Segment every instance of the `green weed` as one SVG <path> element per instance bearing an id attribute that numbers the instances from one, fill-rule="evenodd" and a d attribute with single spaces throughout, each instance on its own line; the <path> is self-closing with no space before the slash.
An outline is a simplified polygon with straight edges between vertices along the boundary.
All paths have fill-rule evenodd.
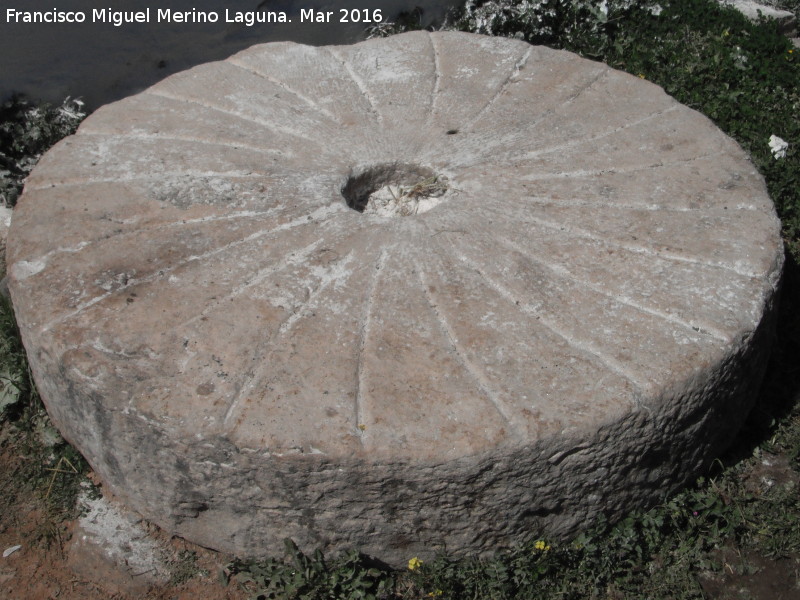
<path id="1" fill-rule="evenodd" d="M 0 202 L 9 207 L 14 206 L 21 191 L 23 182 L 43 153 L 62 138 L 74 132 L 85 116 L 82 100 L 66 98 L 58 108 L 46 104 L 38 105 L 21 96 L 17 95 L 0 104 Z"/>
<path id="2" fill-rule="evenodd" d="M 368 563 L 366 558 L 354 551 L 346 554 L 328 564 L 320 550 L 309 556 L 303 554 L 292 541 L 287 539 L 285 543 L 286 560 L 246 561 L 237 560 L 229 565 L 228 571 L 237 577 L 238 582 L 254 592 L 253 598 L 259 600 L 310 600 L 318 598 L 347 600 L 351 599 L 378 600 L 389 598 L 393 584 L 391 576 Z"/>
<path id="3" fill-rule="evenodd" d="M 183 550 L 178 553 L 176 558 L 170 564 L 170 579 L 169 584 L 173 586 L 180 585 L 196 577 L 207 577 L 210 573 L 198 565 L 198 556 L 196 552 L 189 550 Z"/>

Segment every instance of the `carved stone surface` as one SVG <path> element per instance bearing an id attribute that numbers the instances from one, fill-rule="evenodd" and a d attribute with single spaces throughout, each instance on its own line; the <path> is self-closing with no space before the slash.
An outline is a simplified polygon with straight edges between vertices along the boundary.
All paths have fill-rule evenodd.
<path id="1" fill-rule="evenodd" d="M 303 550 L 355 547 L 395 564 L 443 549 L 457 553 L 490 551 L 536 536 L 567 536 L 602 512 L 611 517 L 654 501 L 693 477 L 729 442 L 753 403 L 769 346 L 775 293 L 783 260 L 779 224 L 762 180 L 742 150 L 704 117 L 676 102 L 655 85 L 565 52 L 469 34 L 419 32 L 342 47 L 313 47 L 284 43 L 257 46 L 227 59 L 177 74 L 136 96 L 100 109 L 40 161 L 15 212 L 9 239 L 10 288 L 34 375 L 54 421 L 118 497 L 164 528 L 207 546 L 253 557 L 282 552 L 281 538 L 292 537 Z"/>

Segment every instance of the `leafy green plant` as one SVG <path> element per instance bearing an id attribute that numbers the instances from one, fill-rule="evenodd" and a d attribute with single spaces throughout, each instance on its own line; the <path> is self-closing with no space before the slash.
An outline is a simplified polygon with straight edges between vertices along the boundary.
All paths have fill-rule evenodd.
<path id="1" fill-rule="evenodd" d="M 38 411 L 41 404 L 28 365 L 24 348 L 21 341 L 14 314 L 10 301 L 4 296 L 0 294 L 0 422 L 6 419 L 18 420 L 25 412 L 32 417 Z"/>
<path id="2" fill-rule="evenodd" d="M 17 430 L 26 438 L 27 444 L 33 447 L 40 445 L 47 449 L 65 443 L 60 435 L 53 427 L 40 397 L 29 366 L 10 300 L 0 293 L 0 400 L 0 425 L 6 422 L 12 423 Z"/>
<path id="3" fill-rule="evenodd" d="M 196 552 L 189 550 L 182 550 L 177 555 L 175 559 L 170 562 L 170 585 L 180 585 L 198 576 L 205 577 L 209 575 L 209 572 L 198 565 L 198 556 Z"/>
<path id="4" fill-rule="evenodd" d="M 390 597 L 392 581 L 386 573 L 368 564 L 366 558 L 354 550 L 328 564 L 319 549 L 310 556 L 305 555 L 291 539 L 284 540 L 286 560 L 244 561 L 235 560 L 227 569 L 237 577 L 237 581 L 254 591 L 253 600 L 289 600 L 338 599 L 378 600 Z"/>
<path id="5" fill-rule="evenodd" d="M 21 96 L 17 95 L 0 104 L 0 202 L 9 207 L 14 206 L 21 191 L 23 182 L 44 151 L 69 134 L 73 133 L 86 115 L 81 100 L 66 98 L 60 106 L 54 107 L 46 104 L 38 105 Z"/>

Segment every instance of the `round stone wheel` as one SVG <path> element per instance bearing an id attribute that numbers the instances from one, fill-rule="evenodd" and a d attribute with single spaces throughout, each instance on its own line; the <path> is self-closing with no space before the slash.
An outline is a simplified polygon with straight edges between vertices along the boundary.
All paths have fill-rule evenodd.
<path id="1" fill-rule="evenodd" d="M 10 290 L 37 385 L 56 425 L 83 454 L 112 492 L 161 527 L 203 545 L 249 557 L 282 553 L 282 538 L 293 538 L 303 550 L 356 548 L 395 565 L 442 550 L 456 554 L 489 552 L 540 536 L 567 537 L 602 513 L 613 519 L 632 508 L 652 503 L 691 479 L 732 439 L 756 397 L 774 325 L 773 310 L 783 257 L 779 224 L 763 181 L 743 151 L 704 117 L 680 104 L 651 83 L 570 54 L 516 41 L 451 32 L 416 32 L 339 48 L 269 43 L 170 77 L 140 94 L 102 108 L 43 157 L 28 181 L 9 232 Z"/>

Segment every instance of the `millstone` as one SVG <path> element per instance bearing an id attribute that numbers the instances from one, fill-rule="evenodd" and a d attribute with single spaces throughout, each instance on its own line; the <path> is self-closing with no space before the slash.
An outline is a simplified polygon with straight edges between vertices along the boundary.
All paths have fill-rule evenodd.
<path id="1" fill-rule="evenodd" d="M 648 82 L 561 51 L 468 34 L 416 32 L 342 48 L 269 43 L 171 77 L 140 94 L 102 108 L 40 160 L 16 209 L 9 238 L 10 288 L 33 374 L 54 421 L 116 495 L 165 529 L 207 546 L 252 557 L 282 552 L 282 538 L 293 538 L 303 550 L 356 548 L 394 564 L 436 552 L 483 553 L 540 536 L 568 537 L 601 513 L 611 518 L 657 500 L 698 473 L 728 443 L 754 401 L 768 348 L 783 253 L 778 223 L 763 182 L 742 150 L 708 121 Z"/>

